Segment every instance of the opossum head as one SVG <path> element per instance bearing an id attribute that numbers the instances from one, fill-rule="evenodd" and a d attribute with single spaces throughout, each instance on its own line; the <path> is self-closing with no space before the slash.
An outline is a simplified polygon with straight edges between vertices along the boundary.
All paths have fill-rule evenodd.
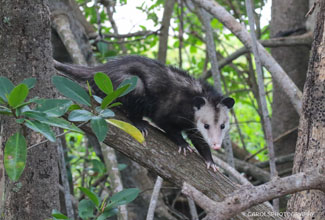
<path id="1" fill-rule="evenodd" d="M 206 142 L 212 149 L 217 150 L 221 148 L 222 142 L 226 132 L 229 128 L 229 118 L 228 114 L 230 108 L 232 108 L 235 102 L 232 98 L 228 97 L 224 98 L 217 104 L 214 103 L 203 97 L 194 97 L 194 117 L 196 128 L 200 133 Z"/>

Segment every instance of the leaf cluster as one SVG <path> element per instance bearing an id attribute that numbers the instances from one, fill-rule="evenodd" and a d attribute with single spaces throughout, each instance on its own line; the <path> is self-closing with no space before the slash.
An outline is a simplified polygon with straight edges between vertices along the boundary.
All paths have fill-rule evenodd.
<path id="1" fill-rule="evenodd" d="M 140 191 L 136 188 L 125 189 L 115 194 L 109 198 L 107 197 L 102 200 L 92 191 L 87 188 L 79 187 L 80 191 L 86 195 L 89 199 L 84 199 L 79 202 L 78 208 L 78 212 L 79 216 L 83 219 L 89 219 L 104 220 L 112 216 L 116 215 L 118 211 L 117 207 L 123 205 L 127 204 L 133 201 L 138 195 Z M 58 219 L 69 219 L 68 217 L 56 210 L 53 210 L 52 215 L 53 219 L 57 220 Z"/>
<path id="2" fill-rule="evenodd" d="M 26 129 L 30 129 L 43 135 L 48 141 L 55 142 L 57 138 L 51 127 L 56 127 L 75 132 L 84 133 L 73 123 L 77 122 L 90 123 L 92 130 L 100 143 L 104 140 L 108 131 L 108 123 L 121 129 L 128 133 L 141 143 L 144 142 L 144 138 L 140 131 L 131 124 L 112 118 L 116 114 L 110 109 L 121 104 L 115 100 L 125 95 L 132 91 L 136 86 L 137 78 L 133 77 L 124 81 L 114 90 L 112 83 L 108 76 L 103 73 L 97 73 L 94 77 L 95 84 L 107 95 L 102 99 L 92 94 L 88 86 L 88 93 L 78 84 L 64 77 L 58 76 L 53 76 L 52 81 L 57 90 L 69 99 L 43 99 L 38 97 L 34 97 L 26 100 L 30 91 L 35 85 L 37 79 L 31 78 L 26 79 L 16 87 L 7 77 L 0 77 L 0 114 L 15 118 L 17 124 L 19 124 L 19 130 L 9 138 L 5 145 L 4 156 L 4 161 L 5 169 L 9 177 L 13 181 L 17 181 L 21 175 L 25 167 L 27 158 L 27 145 L 25 137 L 26 133 Z M 65 114 L 69 114 L 68 121 L 64 118 Z M 38 143 L 29 148 L 39 145 Z"/>

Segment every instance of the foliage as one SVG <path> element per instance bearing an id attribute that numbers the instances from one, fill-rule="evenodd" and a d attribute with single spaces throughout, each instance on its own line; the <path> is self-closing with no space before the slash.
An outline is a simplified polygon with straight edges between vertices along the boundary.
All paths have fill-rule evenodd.
<path id="1" fill-rule="evenodd" d="M 89 219 L 104 220 L 108 218 L 117 214 L 117 207 L 123 205 L 127 204 L 133 201 L 138 195 L 140 191 L 136 188 L 131 188 L 122 190 L 122 191 L 115 194 L 109 198 L 106 198 L 102 200 L 98 197 L 95 193 L 88 189 L 83 187 L 78 188 L 90 199 L 84 199 L 79 202 L 78 208 L 78 212 L 79 216 L 83 219 Z M 68 217 L 57 211 L 53 209 L 52 215 L 53 219 L 68 219 Z"/>
<path id="2" fill-rule="evenodd" d="M 5 146 L 5 155 L 4 159 L 5 169 L 8 175 L 12 181 L 17 181 L 25 168 L 28 148 L 24 136 L 27 128 L 39 133 L 52 142 L 56 142 L 56 137 L 51 127 L 56 127 L 76 132 L 83 133 L 76 125 L 70 122 L 81 122 L 86 123 L 90 122 L 91 127 L 98 140 L 102 142 L 105 138 L 108 131 L 108 122 L 113 125 L 118 127 L 128 133 L 141 143 L 143 143 L 144 139 L 140 131 L 130 124 L 116 120 L 108 119 L 115 116 L 114 112 L 110 109 L 117 105 L 113 102 L 118 98 L 126 94 L 134 89 L 138 79 L 133 77 L 122 82 L 120 86 L 114 91 L 108 75 L 99 72 L 95 76 L 95 82 L 100 89 L 107 95 L 102 101 L 98 96 L 96 99 L 92 96 L 90 89 L 88 93 L 78 84 L 64 77 L 56 76 L 52 78 L 53 83 L 60 93 L 70 99 L 42 99 L 34 97 L 26 101 L 30 89 L 34 87 L 36 80 L 32 78 L 25 79 L 22 83 L 16 86 L 8 79 L 4 77 L 0 77 L 0 85 L 2 85 L 0 92 L 0 114 L 7 115 L 13 117 L 20 126 L 19 131 L 9 138 Z M 92 108 L 88 110 L 81 109 L 82 105 Z M 63 116 L 69 112 L 68 121 Z M 73 105 L 73 101 L 77 103 L 77 107 Z"/>

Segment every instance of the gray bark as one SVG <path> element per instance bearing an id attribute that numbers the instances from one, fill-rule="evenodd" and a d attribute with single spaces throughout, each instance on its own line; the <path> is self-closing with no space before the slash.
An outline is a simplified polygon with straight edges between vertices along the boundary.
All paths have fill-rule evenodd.
<path id="1" fill-rule="evenodd" d="M 186 156 L 178 153 L 177 146 L 173 143 L 158 130 L 155 128 L 150 128 L 148 137 L 146 139 L 146 145 L 142 145 L 138 143 L 130 136 L 116 128 L 109 126 L 109 132 L 104 142 L 145 167 L 153 171 L 163 178 L 181 187 L 183 182 L 187 182 L 214 200 L 219 201 L 223 199 L 229 194 L 238 188 L 238 185 L 233 183 L 226 177 L 219 172 L 215 173 L 207 169 L 203 160 L 198 154 L 193 153 Z M 267 212 L 272 210 L 263 204 L 251 208 L 250 211 L 263 211 Z M 82 129 L 91 133 L 91 129 L 87 126 L 83 126 Z M 235 219 L 247 219 L 247 218 L 239 214 Z M 124 121 L 129 121 L 118 113 L 119 118 Z M 267 217 L 264 219 L 274 219 L 274 217 Z"/>
<path id="2" fill-rule="evenodd" d="M 325 57 L 324 58 L 325 50 L 324 42 L 325 40 L 325 13 L 325 1 L 321 0 L 317 6 L 320 8 L 320 12 L 317 17 L 317 23 L 314 35 L 314 41 L 307 74 L 307 79 L 304 87 L 303 106 L 303 110 L 298 131 L 298 137 L 294 162 L 293 172 L 296 173 L 312 169 L 314 170 L 319 169 L 324 173 L 325 171 L 325 116 L 324 112 L 325 112 Z M 308 216 L 304 216 L 304 220 L 319 219 L 325 219 L 325 195 L 324 191 L 310 190 L 295 194 L 290 198 L 288 205 L 288 211 L 293 212 L 308 212 L 313 215 Z M 300 219 L 298 215 L 297 217 L 290 219 Z"/>
<path id="3" fill-rule="evenodd" d="M 16 84 L 28 77 L 35 77 L 38 81 L 35 88 L 30 91 L 29 97 L 39 96 L 43 97 L 52 98 L 57 95 L 50 81 L 55 72 L 53 67 L 52 58 L 51 36 L 49 12 L 47 2 L 43 0 L 28 0 L 24 1 L 14 0 L 10 1 L 4 0 L 0 0 L 0 46 L 1 50 L 0 57 L 0 70 L 1 74 L 9 78 Z M 59 194 L 58 183 L 59 177 L 58 173 L 57 152 L 55 144 L 51 143 L 45 143 L 28 151 L 27 162 L 25 169 L 19 181 L 22 187 L 18 187 L 17 183 L 13 183 L 7 177 L 5 188 L 6 194 L 4 212 L 2 218 L 8 220 L 16 219 L 35 220 L 41 220 L 50 218 L 52 209 L 59 209 Z M 17 126 L 13 119 L 7 117 L 3 117 L 4 133 L 5 141 L 15 132 Z M 28 131 L 26 139 L 29 146 L 41 141 L 45 138 L 39 134 L 26 130 Z"/>

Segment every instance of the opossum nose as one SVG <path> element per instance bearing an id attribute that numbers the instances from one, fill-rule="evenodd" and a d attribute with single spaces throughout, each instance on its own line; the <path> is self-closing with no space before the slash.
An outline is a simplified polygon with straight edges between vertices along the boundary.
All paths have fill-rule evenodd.
<path id="1" fill-rule="evenodd" d="M 212 147 L 214 150 L 219 150 L 221 148 L 221 144 L 215 143 L 214 144 L 213 142 Z"/>

